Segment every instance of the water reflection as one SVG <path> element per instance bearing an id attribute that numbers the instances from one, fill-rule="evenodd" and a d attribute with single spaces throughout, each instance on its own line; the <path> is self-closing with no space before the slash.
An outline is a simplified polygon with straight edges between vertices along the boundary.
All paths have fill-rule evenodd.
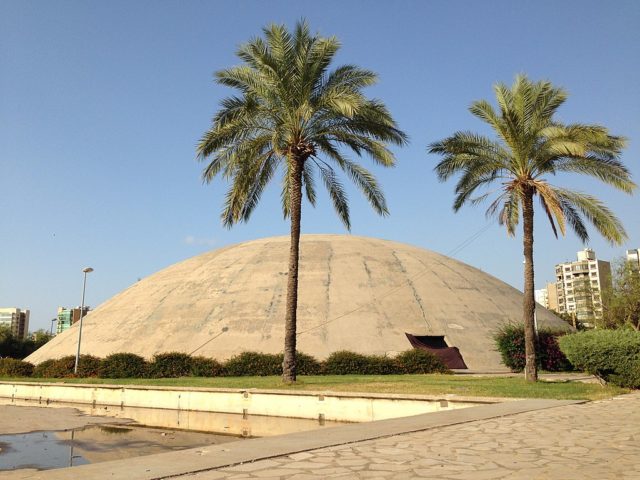
<path id="1" fill-rule="evenodd" d="M 0 471 L 33 468 L 40 470 L 73 466 L 178 450 L 206 445 L 217 444 L 241 440 L 237 437 L 196 432 L 176 431 L 135 426 L 92 425 L 83 428 L 67 431 L 56 432 L 52 431 L 38 432 L 14 435 L 0 435 Z"/>
<path id="2" fill-rule="evenodd" d="M 330 427 L 345 424 L 345 422 L 326 421 L 323 414 L 316 420 L 281 417 L 272 417 L 260 415 L 249 415 L 245 409 L 242 414 L 238 414 L 185 410 L 176 410 L 138 407 L 102 406 L 58 402 L 51 404 L 46 408 L 65 407 L 72 407 L 86 414 L 94 416 L 104 416 L 122 419 L 131 419 L 141 425 L 155 427 L 215 433 L 246 437 L 258 437 L 278 435 Z M 15 400 L 9 404 L 18 406 L 44 406 L 36 401 Z"/>

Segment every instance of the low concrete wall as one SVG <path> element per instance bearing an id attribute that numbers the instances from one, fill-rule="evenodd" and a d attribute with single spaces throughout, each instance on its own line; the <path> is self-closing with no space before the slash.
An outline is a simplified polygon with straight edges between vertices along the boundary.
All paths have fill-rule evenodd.
<path id="1" fill-rule="evenodd" d="M 489 403 L 496 403 L 496 399 L 456 399 L 432 397 L 417 395 L 298 392 L 266 390 L 218 389 L 171 387 L 72 384 L 19 382 L 0 382 L 0 398 L 8 402 L 28 401 L 46 405 L 56 403 L 87 405 L 94 408 L 101 407 L 137 408 L 171 410 L 177 412 L 207 412 L 214 413 L 278 417 L 344 422 L 365 422 L 468 407 Z"/>

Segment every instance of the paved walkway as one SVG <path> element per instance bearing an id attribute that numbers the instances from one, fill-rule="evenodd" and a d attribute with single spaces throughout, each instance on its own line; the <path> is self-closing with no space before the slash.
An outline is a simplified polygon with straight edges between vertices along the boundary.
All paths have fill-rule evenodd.
<path id="1" fill-rule="evenodd" d="M 457 480 L 514 479 L 563 479 L 640 479 L 640 393 L 603 401 L 538 410 L 504 417 L 459 424 L 299 453 L 178 477 L 182 480 L 219 480 L 261 479 L 316 480 L 331 478 L 376 479 L 448 479 Z"/>

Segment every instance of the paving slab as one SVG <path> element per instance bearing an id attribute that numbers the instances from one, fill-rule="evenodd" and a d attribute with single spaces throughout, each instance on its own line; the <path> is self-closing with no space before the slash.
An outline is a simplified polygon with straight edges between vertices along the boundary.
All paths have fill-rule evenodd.
<path id="1" fill-rule="evenodd" d="M 299 462 L 289 455 L 269 459 L 269 465 L 263 468 L 264 461 L 254 461 L 251 472 L 240 478 L 230 467 L 181 476 L 179 480 L 203 480 L 218 479 L 231 480 L 264 478 L 274 472 L 279 474 L 276 478 L 290 480 L 294 479 L 319 480 L 326 478 L 413 480 L 424 479 L 465 480 L 587 480 L 640 479 L 640 392 L 602 401 L 529 411 L 517 414 L 437 427 L 425 430 L 326 448 L 307 452 L 306 461 L 311 465 L 315 459 L 322 459 L 323 468 L 305 468 L 297 477 L 280 474 L 286 467 Z M 363 460 L 356 465 L 344 464 L 345 457 Z"/>
<path id="2" fill-rule="evenodd" d="M 355 424 L 287 435 L 254 439 L 222 445 L 197 448 L 168 453 L 62 469 L 36 472 L 10 472 L 0 474 L 0 478 L 28 480 L 99 480 L 151 480 L 173 477 L 202 472 L 202 479 L 215 478 L 291 478 L 295 475 L 317 475 L 321 478 L 337 475 L 352 475 L 355 470 L 363 478 L 400 478 L 398 474 L 412 469 L 401 467 L 372 468 L 368 465 L 332 465 L 335 454 L 325 457 L 332 460 L 322 462 L 330 465 L 294 469 L 268 463 L 255 465 L 254 462 L 267 461 L 273 462 L 293 454 L 330 448 L 333 452 L 354 448 L 353 455 L 337 455 L 342 458 L 370 458 L 374 460 L 387 456 L 398 460 L 396 453 L 370 451 L 366 448 L 358 452 L 361 442 L 380 440 L 385 446 L 385 439 L 408 438 L 404 442 L 411 446 L 415 441 L 410 435 L 414 433 L 543 410 L 577 405 L 584 402 L 533 399 L 507 402 L 366 423 Z M 408 448 L 394 440 L 388 446 L 410 454 Z M 256 467 L 256 470 L 231 470 L 220 477 L 221 468 Z"/>

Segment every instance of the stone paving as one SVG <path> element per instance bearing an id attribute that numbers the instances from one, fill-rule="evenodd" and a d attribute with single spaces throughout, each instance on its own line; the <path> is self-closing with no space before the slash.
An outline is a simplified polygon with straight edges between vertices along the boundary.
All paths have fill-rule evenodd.
<path id="1" fill-rule="evenodd" d="M 227 480 L 258 479 L 317 480 L 330 478 L 379 479 L 444 479 L 459 480 L 520 479 L 525 480 L 542 479 L 575 480 L 604 479 L 640 479 L 640 393 L 602 401 L 553 408 L 486 420 L 435 428 L 428 430 L 315 450 L 178 477 L 182 480 Z"/>

